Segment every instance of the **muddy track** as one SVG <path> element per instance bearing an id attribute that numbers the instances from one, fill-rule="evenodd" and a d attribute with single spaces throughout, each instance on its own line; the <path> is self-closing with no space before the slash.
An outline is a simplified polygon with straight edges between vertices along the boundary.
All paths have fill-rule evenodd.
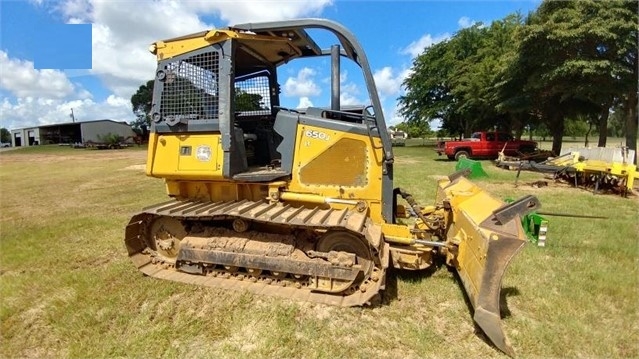
<path id="1" fill-rule="evenodd" d="M 388 246 L 383 242 L 380 228 L 372 223 L 365 215 L 356 211 L 298 207 L 265 201 L 196 202 L 172 200 L 149 207 L 132 217 L 126 229 L 125 242 L 130 258 L 140 271 L 151 277 L 218 288 L 249 291 L 261 295 L 272 295 L 298 300 L 342 306 L 356 306 L 370 304 L 384 287 L 384 280 L 389 258 Z M 308 251 L 308 241 L 304 246 L 304 234 L 316 237 L 335 232 L 360 240 L 370 251 L 370 258 L 349 261 L 344 252 L 332 252 L 330 259 L 325 252 Z M 166 253 L 173 251 L 171 242 L 157 242 L 153 234 L 158 220 L 166 221 L 168 228 L 173 220 L 186 224 L 184 236 L 180 236 L 181 250 L 173 254 L 177 260 L 167 260 Z M 353 284 L 337 293 L 328 293 L 317 286 L 317 282 L 349 281 Z M 244 232 L 223 228 L 225 224 L 240 222 L 258 229 Z"/>

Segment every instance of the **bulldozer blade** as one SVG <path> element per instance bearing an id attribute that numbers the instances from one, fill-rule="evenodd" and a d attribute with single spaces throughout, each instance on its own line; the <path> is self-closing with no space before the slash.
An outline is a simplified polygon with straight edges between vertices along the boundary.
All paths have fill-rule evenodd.
<path id="1" fill-rule="evenodd" d="M 523 247 L 526 242 L 526 236 L 521 223 L 521 216 L 540 207 L 538 200 L 531 195 L 506 205 L 464 178 L 458 178 L 453 181 L 441 181 L 438 197 L 452 212 L 451 225 L 447 235 L 449 243 L 453 244 L 454 249 L 447 254 L 447 262 L 455 267 L 474 310 L 473 319 L 495 346 L 508 355 L 514 356 L 514 352 L 503 330 L 500 312 L 501 286 L 502 279 L 511 261 Z"/>
<path id="2" fill-rule="evenodd" d="M 510 262 L 526 242 L 516 238 L 502 237 L 497 240 L 489 240 L 480 282 L 475 284 L 466 271 L 460 270 L 459 273 L 467 293 L 468 293 L 474 308 L 474 320 L 494 345 L 499 349 L 510 356 L 514 356 L 514 352 L 502 328 L 500 311 L 501 289 L 502 278 Z"/>

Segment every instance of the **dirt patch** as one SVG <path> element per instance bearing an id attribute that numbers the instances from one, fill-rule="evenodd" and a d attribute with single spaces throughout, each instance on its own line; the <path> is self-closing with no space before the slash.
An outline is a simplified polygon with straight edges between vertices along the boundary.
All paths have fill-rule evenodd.
<path id="1" fill-rule="evenodd" d="M 568 191 L 574 191 L 575 194 L 582 193 L 590 193 L 594 194 L 594 188 L 580 186 L 576 187 L 570 183 L 551 179 L 545 179 L 541 181 L 520 181 L 517 186 L 517 188 L 524 189 L 530 192 L 537 193 L 541 192 L 552 193 L 556 193 Z M 621 197 L 621 194 L 608 190 L 599 190 L 596 195 L 615 196 Z M 637 198 L 637 192 L 633 191 L 627 195 L 630 198 Z M 541 185 L 539 182 L 546 183 Z"/>
<path id="2" fill-rule="evenodd" d="M 449 176 L 441 175 L 429 175 L 426 177 L 434 179 L 438 181 L 443 179 L 447 179 L 448 177 Z"/>
<path id="3" fill-rule="evenodd" d="M 123 170 L 141 171 L 144 172 L 146 169 L 146 165 L 144 164 L 136 164 L 138 165 L 133 165 L 123 168 Z"/>
<path id="4" fill-rule="evenodd" d="M 76 153 L 54 154 L 32 153 L 34 154 L 15 153 L 5 154 L 0 157 L 0 163 L 33 162 L 57 162 L 85 160 L 109 160 L 132 159 L 146 160 L 146 151 L 120 150 L 106 150 L 102 151 L 96 150 L 85 150 L 79 149 Z"/>
<path id="5" fill-rule="evenodd" d="M 32 162 L 61 162 L 69 160 L 79 158 L 75 156 L 58 155 L 44 154 L 16 154 L 11 156 L 7 155 L 0 156 L 0 163 L 9 163 Z"/>
<path id="6" fill-rule="evenodd" d="M 335 309 L 336 307 L 320 304 L 311 304 L 307 310 L 310 315 L 315 317 L 318 320 L 327 320 L 334 316 Z"/>
<path id="7" fill-rule="evenodd" d="M 400 157 L 402 158 L 395 158 L 394 161 L 395 164 L 413 164 L 422 163 L 424 162 L 414 158 Z"/>

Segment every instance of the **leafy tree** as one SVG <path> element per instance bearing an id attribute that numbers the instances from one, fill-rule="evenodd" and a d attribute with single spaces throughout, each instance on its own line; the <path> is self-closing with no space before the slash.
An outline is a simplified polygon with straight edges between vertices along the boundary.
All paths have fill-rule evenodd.
<path id="1" fill-rule="evenodd" d="M 621 97 L 622 103 L 621 107 L 625 109 L 626 113 L 626 144 L 628 148 L 635 151 L 635 164 L 639 164 L 639 154 L 637 154 L 637 139 L 639 127 L 639 123 L 637 81 L 639 77 L 639 57 L 637 44 L 639 41 L 639 31 L 637 25 L 639 21 L 639 3 L 635 1 L 622 2 L 623 6 L 619 11 L 619 21 L 614 23 L 618 26 L 614 28 L 617 34 L 622 35 L 617 38 L 619 45 L 617 49 L 618 61 L 619 65 L 622 70 L 619 79 L 621 84 L 621 88 L 624 93 Z"/>
<path id="2" fill-rule="evenodd" d="M 512 40 L 513 34 L 521 26 L 523 21 L 520 15 L 515 14 L 493 24 L 489 27 L 479 24 L 456 33 L 450 40 L 433 45 L 416 58 L 413 63 L 413 72 L 405 81 L 406 94 L 399 98 L 401 113 L 410 124 L 427 123 L 436 118 L 442 119 L 442 129 L 451 134 L 463 134 L 467 136 L 474 130 L 497 127 L 506 130 L 515 129 L 520 134 L 523 130 L 524 124 L 520 117 L 497 106 L 501 100 L 495 93 L 497 86 L 502 80 L 499 76 L 509 64 L 516 47 Z"/>
<path id="3" fill-rule="evenodd" d="M 432 133 L 428 124 L 429 123 L 420 124 L 416 124 L 418 123 L 413 124 L 406 122 L 402 122 L 394 126 L 389 127 L 389 129 L 406 132 L 410 138 L 425 138 L 431 135 Z"/>
<path id="4" fill-rule="evenodd" d="M 141 85 L 136 92 L 131 98 L 131 103 L 133 108 L 133 112 L 139 115 L 148 115 L 151 109 L 152 104 L 152 100 L 154 85 L 154 80 L 150 80 Z"/>
<path id="5" fill-rule="evenodd" d="M 139 135 L 146 137 L 148 128 L 150 127 L 150 113 L 152 105 L 152 101 L 154 85 L 154 80 L 150 80 L 143 84 L 142 84 L 131 98 L 131 102 L 134 114 L 136 115 L 136 119 L 131 124 L 134 131 Z"/>
<path id="6" fill-rule="evenodd" d="M 625 108 L 619 107 L 614 109 L 610 115 L 608 123 L 608 136 L 615 137 L 623 137 L 626 131 L 625 130 L 626 120 L 627 114 Z"/>
<path id="7" fill-rule="evenodd" d="M 615 128 L 624 128 L 627 146 L 636 150 L 638 120 L 637 111 L 637 82 L 638 2 L 617 0 L 603 1 L 589 0 L 573 1 L 544 1 L 536 11 L 523 18 L 518 14 L 511 15 L 486 27 L 479 25 L 460 31 L 447 41 L 431 46 L 413 61 L 413 74 L 405 80 L 406 94 L 400 98 L 401 112 L 410 124 L 426 123 L 435 118 L 441 118 L 443 129 L 449 133 L 467 133 L 474 129 L 495 127 L 514 131 L 518 137 L 524 130 L 553 135 L 553 152 L 560 153 L 563 135 L 577 133 L 590 135 L 594 127 L 599 129 L 599 145 L 605 147 L 610 113 L 624 113 L 623 126 L 619 126 L 619 117 Z"/>
<path id="8" fill-rule="evenodd" d="M 448 41 L 443 41 L 432 46 L 427 49 L 413 61 L 412 74 L 406 78 L 403 84 L 407 92 L 399 98 L 400 112 L 409 124 L 419 126 L 427 125 L 434 118 L 450 119 L 455 100 L 450 89 L 451 85 L 449 80 L 452 72 L 453 60 L 450 56 Z"/>
<path id="9" fill-rule="evenodd" d="M 599 145 L 605 145 L 606 130 L 609 111 L 616 98 L 623 97 L 622 103 L 629 108 L 636 97 L 637 2 L 583 0 L 585 1 L 544 1 L 535 13 L 531 14 L 519 35 L 520 44 L 517 57 L 511 65 L 503 88 L 511 88 L 518 98 L 525 94 L 526 103 L 521 108 L 537 115 L 550 127 L 553 137 L 553 152 L 560 152 L 566 118 L 583 116 L 597 122 L 600 132 Z"/>
<path id="10" fill-rule="evenodd" d="M 258 110 L 265 109 L 261 102 L 263 97 L 259 94 L 249 93 L 239 88 L 235 88 L 235 111 L 253 111 Z"/>
<path id="11" fill-rule="evenodd" d="M 4 128 L 0 128 L 0 142 L 6 143 L 10 143 L 11 141 L 11 135 L 9 130 L 3 127 Z"/>
<path id="12" fill-rule="evenodd" d="M 573 137 L 573 139 L 577 137 L 587 136 L 589 133 L 589 128 L 588 121 L 584 115 L 573 118 L 567 118 L 565 128 L 565 135 Z"/>
<path id="13" fill-rule="evenodd" d="M 451 109 L 451 116 L 443 119 L 442 126 L 448 128 L 452 133 L 456 130 L 468 137 L 472 131 L 485 126 L 485 119 L 494 116 L 493 110 L 486 105 L 485 89 L 490 86 L 490 77 L 486 76 L 492 66 L 488 61 L 484 61 L 481 51 L 486 45 L 487 41 L 488 31 L 482 24 L 477 24 L 472 27 L 461 30 L 449 43 L 451 54 L 455 60 L 449 79 L 451 86 L 451 94 L 456 101 Z"/>

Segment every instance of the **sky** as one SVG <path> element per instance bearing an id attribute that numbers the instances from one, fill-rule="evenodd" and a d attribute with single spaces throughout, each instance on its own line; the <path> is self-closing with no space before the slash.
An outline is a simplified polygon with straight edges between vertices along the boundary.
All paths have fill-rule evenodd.
<path id="1" fill-rule="evenodd" d="M 402 83 L 409 74 L 413 59 L 431 45 L 451 37 L 458 31 L 479 22 L 487 25 L 517 11 L 525 15 L 539 7 L 540 0 L 512 1 L 439 1 L 273 0 L 253 1 L 231 0 L 204 1 L 136 0 L 0 0 L 0 127 L 14 129 L 49 124 L 71 122 L 71 108 L 77 122 L 107 119 L 130 122 L 134 120 L 130 99 L 140 85 L 153 78 L 156 67 L 156 57 L 148 52 L 148 45 L 156 41 L 214 28 L 221 28 L 240 23 L 318 17 L 339 22 L 355 34 L 366 52 L 373 73 L 387 124 L 392 125 L 401 122 L 397 100 L 403 93 Z M 330 106 L 330 70 L 326 62 L 300 60 L 291 62 L 278 70 L 282 105 L 291 108 Z M 343 61 L 341 76 L 341 105 L 371 104 L 358 67 Z"/>

